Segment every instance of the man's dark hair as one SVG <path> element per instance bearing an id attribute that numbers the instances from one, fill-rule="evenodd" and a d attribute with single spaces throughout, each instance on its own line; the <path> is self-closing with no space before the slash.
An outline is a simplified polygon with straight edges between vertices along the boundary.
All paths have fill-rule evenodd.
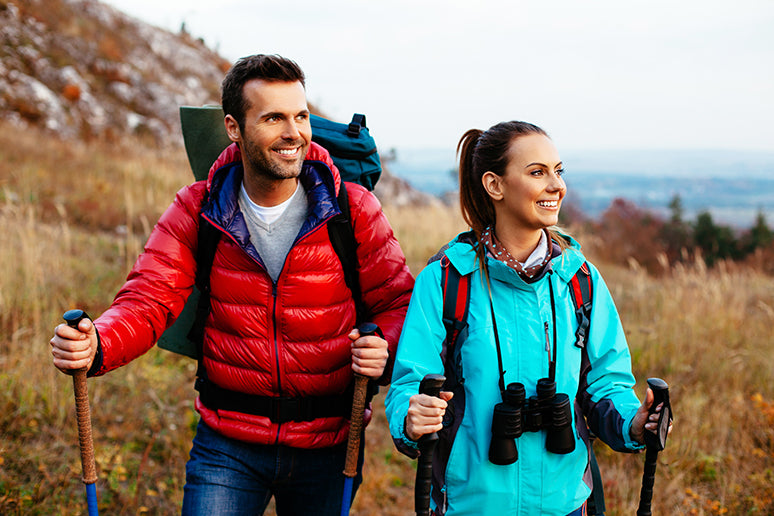
<path id="1" fill-rule="evenodd" d="M 300 82 L 305 88 L 305 76 L 300 67 L 293 61 L 277 55 L 270 55 L 258 54 L 242 58 L 229 70 L 222 83 L 222 107 L 225 115 L 231 115 L 237 122 L 241 131 L 244 131 L 245 114 L 249 107 L 248 101 L 243 97 L 243 88 L 246 82 L 253 79 L 259 79 L 270 82 Z"/>

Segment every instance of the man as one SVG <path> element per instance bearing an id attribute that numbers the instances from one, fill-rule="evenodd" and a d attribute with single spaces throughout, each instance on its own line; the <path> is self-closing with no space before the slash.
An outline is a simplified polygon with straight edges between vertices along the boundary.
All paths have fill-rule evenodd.
<path id="1" fill-rule="evenodd" d="M 261 514 L 274 495 L 278 514 L 340 514 L 353 371 L 385 384 L 389 383 L 391 364 L 413 284 L 401 250 L 375 197 L 359 185 L 347 185 L 356 241 L 362 297 L 368 320 L 377 324 L 384 336 L 360 336 L 356 329 L 356 309 L 338 258 L 330 242 L 326 222 L 339 211 L 336 196 L 341 180 L 326 151 L 312 142 L 303 71 L 293 62 L 279 56 L 255 55 L 238 61 L 223 80 L 222 100 L 228 137 L 234 142 L 214 163 L 208 179 L 183 188 L 159 221 L 112 306 L 97 320 L 82 320 L 77 330 L 60 324 L 51 340 L 54 365 L 64 371 L 88 366 L 90 375 L 100 375 L 127 363 L 148 350 L 181 311 L 195 281 L 199 212 L 221 232 L 210 276 L 210 311 L 204 331 L 203 368 L 196 385 L 201 394 L 194 405 L 201 416 L 186 472 L 183 514 Z"/>

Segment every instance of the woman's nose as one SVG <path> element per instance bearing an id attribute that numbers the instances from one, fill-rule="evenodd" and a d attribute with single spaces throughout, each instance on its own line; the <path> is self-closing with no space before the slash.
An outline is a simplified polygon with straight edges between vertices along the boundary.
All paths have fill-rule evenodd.
<path id="1" fill-rule="evenodd" d="M 557 174 L 553 173 L 549 176 L 551 177 L 549 188 L 552 191 L 562 191 L 566 190 L 566 184 L 563 178 Z"/>

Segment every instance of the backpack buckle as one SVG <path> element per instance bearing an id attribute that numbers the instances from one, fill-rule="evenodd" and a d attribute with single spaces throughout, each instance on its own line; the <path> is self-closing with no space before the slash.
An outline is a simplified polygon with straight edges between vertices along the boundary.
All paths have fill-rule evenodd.
<path id="1" fill-rule="evenodd" d="M 575 345 L 577 348 L 584 349 L 586 340 L 589 326 L 590 326 L 590 321 L 584 306 L 582 306 L 576 310 L 576 315 L 579 322 L 578 327 L 575 333 L 576 337 Z"/>
<path id="2" fill-rule="evenodd" d="M 285 423 L 291 421 L 301 421 L 300 417 L 300 401 L 298 398 L 282 397 L 276 397 L 271 399 L 270 406 L 270 420 L 275 423 Z"/>
<path id="3" fill-rule="evenodd" d="M 357 138 L 360 134 L 361 130 L 366 127 L 365 115 L 357 113 L 353 115 L 352 121 L 348 124 L 347 133 L 350 137 Z"/>

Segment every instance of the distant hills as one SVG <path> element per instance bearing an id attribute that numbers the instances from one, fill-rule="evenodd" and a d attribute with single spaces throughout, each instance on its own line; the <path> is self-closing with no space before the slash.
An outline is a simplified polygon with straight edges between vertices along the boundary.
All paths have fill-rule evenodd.
<path id="1" fill-rule="evenodd" d="M 602 214 L 614 198 L 624 198 L 665 217 L 668 204 L 675 195 L 680 195 L 687 219 L 692 219 L 699 211 L 708 210 L 717 221 L 737 227 L 749 227 L 759 212 L 763 212 L 769 222 L 774 222 L 774 152 L 719 150 L 567 150 L 559 149 L 567 171 L 565 178 L 568 184 L 568 202 L 575 204 L 587 216 L 595 218 Z M 393 172 L 419 189 L 439 196 L 456 189 L 455 153 L 453 148 L 397 150 L 392 167 Z"/>

